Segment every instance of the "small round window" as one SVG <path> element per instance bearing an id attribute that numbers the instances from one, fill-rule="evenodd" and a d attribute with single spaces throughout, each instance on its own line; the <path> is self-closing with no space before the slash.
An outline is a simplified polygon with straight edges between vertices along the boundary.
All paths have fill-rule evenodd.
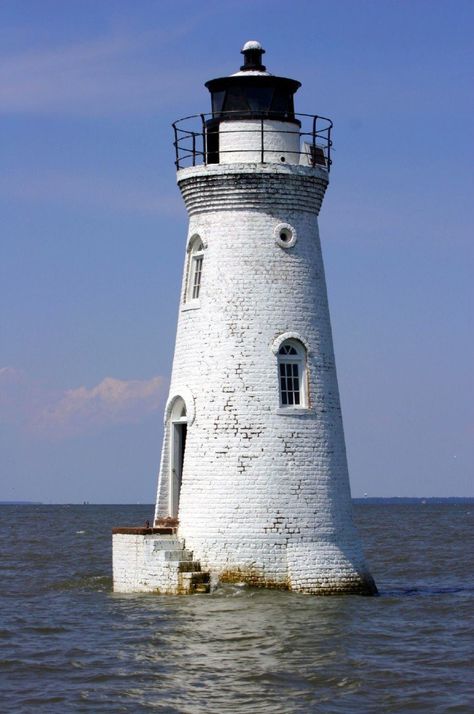
<path id="1" fill-rule="evenodd" d="M 295 245 L 297 238 L 295 229 L 290 225 L 285 223 L 281 223 L 276 226 L 274 232 L 275 241 L 280 247 L 285 248 L 289 248 Z"/>

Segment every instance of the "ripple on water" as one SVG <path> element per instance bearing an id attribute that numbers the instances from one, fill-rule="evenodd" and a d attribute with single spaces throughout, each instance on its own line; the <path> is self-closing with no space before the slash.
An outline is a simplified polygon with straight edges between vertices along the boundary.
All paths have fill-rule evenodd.
<path id="1" fill-rule="evenodd" d="M 380 590 L 380 598 L 347 597 L 321 598 L 228 585 L 218 588 L 212 595 L 179 598 L 112 594 L 110 528 L 120 522 L 141 523 L 151 516 L 152 507 L 35 507 L 9 511 L 0 521 L 3 587 L 0 596 L 0 640 L 3 710 L 23 712 L 138 712 L 142 711 L 262 714 L 329 712 L 469 712 L 473 711 L 469 666 L 472 650 L 474 585 L 470 563 L 473 517 L 457 508 L 427 506 L 360 506 L 355 510 L 371 567 Z M 20 525 L 29 522 L 29 538 L 23 538 Z"/>

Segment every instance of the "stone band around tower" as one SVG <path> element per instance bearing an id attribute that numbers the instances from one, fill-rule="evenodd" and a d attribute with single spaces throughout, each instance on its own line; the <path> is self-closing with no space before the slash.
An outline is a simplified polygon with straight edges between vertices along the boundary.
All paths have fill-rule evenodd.
<path id="1" fill-rule="evenodd" d="M 328 173 L 324 168 L 293 165 L 266 165 L 244 163 L 246 164 L 223 164 L 203 165 L 180 170 L 178 174 L 178 181 L 189 215 L 219 210 L 235 210 L 241 208 L 246 210 L 289 211 L 294 210 L 311 212 L 318 215 L 328 183 Z"/>

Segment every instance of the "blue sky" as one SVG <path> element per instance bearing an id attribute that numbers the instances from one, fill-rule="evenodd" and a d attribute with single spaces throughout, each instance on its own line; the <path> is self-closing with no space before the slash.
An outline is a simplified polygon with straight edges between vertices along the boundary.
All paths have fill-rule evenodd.
<path id="1" fill-rule="evenodd" d="M 296 109 L 332 117 L 335 124 L 333 173 L 320 218 L 353 495 L 473 495 L 472 478 L 474 457 L 472 284 L 473 190 L 472 92 L 474 5 L 470 2 L 366 0 L 288 3 L 279 1 L 181 2 L 114 0 L 1 0 L 0 5 L 0 194 L 1 228 L 0 299 L 0 446 L 2 454 L 0 500 L 26 499 L 50 502 L 153 502 L 162 437 L 162 415 L 172 357 L 187 219 L 175 182 L 171 122 L 181 116 L 209 110 L 205 80 L 237 70 L 241 45 L 250 38 L 262 41 L 269 71 L 301 80 Z"/>

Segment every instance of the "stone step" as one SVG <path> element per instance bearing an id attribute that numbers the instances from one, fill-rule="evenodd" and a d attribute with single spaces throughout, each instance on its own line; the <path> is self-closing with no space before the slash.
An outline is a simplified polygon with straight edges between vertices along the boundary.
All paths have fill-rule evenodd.
<path id="1" fill-rule="evenodd" d="M 196 583 L 206 583 L 210 582 L 210 573 L 208 572 L 198 571 L 200 572 L 185 572 L 180 575 L 183 581 L 191 582 Z"/>
<path id="2" fill-rule="evenodd" d="M 171 562 L 190 561 L 192 560 L 192 552 L 184 549 L 178 549 L 174 550 L 168 550 L 154 551 L 154 553 L 159 559 Z"/>
<path id="3" fill-rule="evenodd" d="M 201 566 L 199 561 L 189 560 L 183 560 L 178 563 L 179 572 L 184 573 L 195 573 L 201 571 Z"/>
<path id="4" fill-rule="evenodd" d="M 192 590 L 197 593 L 210 593 L 210 572 L 200 572 L 198 573 L 193 573 L 192 582 Z"/>
<path id="5" fill-rule="evenodd" d="M 193 592 L 196 593 L 201 593 L 206 594 L 210 592 L 210 583 L 199 583 L 195 585 L 193 585 Z"/>
<path id="6" fill-rule="evenodd" d="M 167 551 L 183 549 L 184 547 L 184 541 L 181 539 L 179 539 L 175 536 L 165 536 L 153 541 L 153 552 L 162 551 Z"/>
<path id="7" fill-rule="evenodd" d="M 181 590 L 187 593 L 193 594 L 194 593 L 210 593 L 210 572 L 184 572 L 179 575 Z"/>

